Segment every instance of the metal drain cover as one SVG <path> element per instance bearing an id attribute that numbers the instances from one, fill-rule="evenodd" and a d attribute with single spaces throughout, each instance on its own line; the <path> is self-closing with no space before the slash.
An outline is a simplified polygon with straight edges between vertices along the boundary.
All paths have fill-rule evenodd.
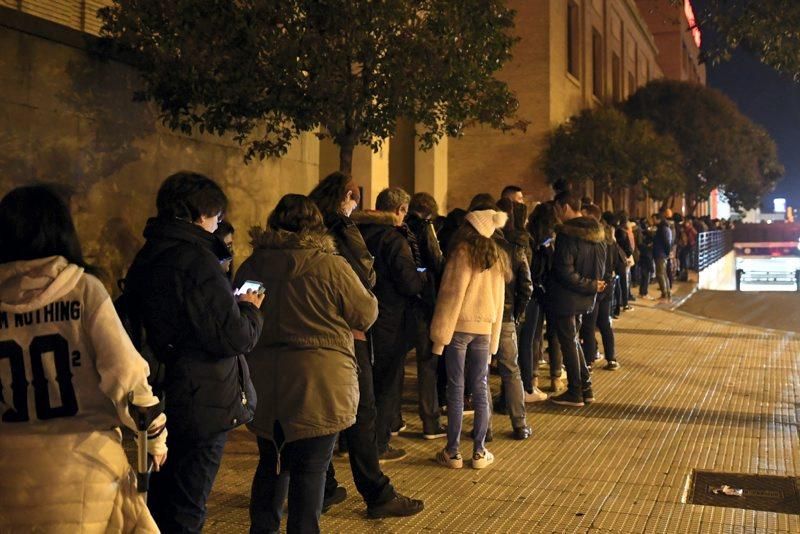
<path id="1" fill-rule="evenodd" d="M 793 477 L 693 470 L 689 479 L 685 502 L 691 504 L 738 508 L 792 514 L 800 514 L 800 478 Z"/>

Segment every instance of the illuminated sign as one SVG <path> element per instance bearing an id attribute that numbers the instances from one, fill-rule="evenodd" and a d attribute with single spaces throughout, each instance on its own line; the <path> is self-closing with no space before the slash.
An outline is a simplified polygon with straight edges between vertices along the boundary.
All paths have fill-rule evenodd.
<path id="1" fill-rule="evenodd" d="M 773 201 L 774 208 L 774 212 L 777 213 L 785 213 L 786 211 L 786 199 L 784 198 L 775 198 Z"/>

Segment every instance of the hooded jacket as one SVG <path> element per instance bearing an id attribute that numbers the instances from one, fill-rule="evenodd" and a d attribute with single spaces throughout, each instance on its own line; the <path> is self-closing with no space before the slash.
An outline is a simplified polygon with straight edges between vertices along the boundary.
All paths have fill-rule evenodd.
<path id="1" fill-rule="evenodd" d="M 158 403 L 147 382 L 148 366 L 132 345 L 117 316 L 106 289 L 98 279 L 59 256 L 0 264 L 0 347 L 10 366 L 10 383 L 3 383 L 3 399 L 0 404 L 0 523 L 12 532 L 58 528 L 68 531 L 158 532 L 141 496 L 137 494 L 128 463 L 120 443 L 119 426 L 136 427 L 128 411 L 128 394 L 132 392 L 137 405 L 150 406 Z M 149 443 L 151 453 L 164 454 L 166 432 Z M 150 428 L 165 424 L 163 413 Z"/>
<path id="2" fill-rule="evenodd" d="M 256 307 L 248 302 L 236 302 L 229 282 L 220 265 L 220 260 L 230 256 L 224 243 L 217 237 L 196 225 L 176 219 L 153 218 L 148 221 L 144 233 L 147 242 L 137 255 L 126 277 L 126 292 L 141 314 L 148 342 L 157 359 L 165 364 L 166 413 L 170 420 L 170 430 L 188 438 L 205 438 L 245 423 L 251 419 L 255 400 L 249 392 L 248 370 L 242 354 L 252 349 L 262 328 L 262 319 Z"/>
<path id="3" fill-rule="evenodd" d="M 235 277 L 237 284 L 248 279 L 260 280 L 266 286 L 267 297 L 261 308 L 265 326 L 256 346 L 247 356 L 259 401 L 250 429 L 264 438 L 273 439 L 274 422 L 279 421 L 287 442 L 332 434 L 354 425 L 359 394 L 352 330 L 367 330 L 378 316 L 377 300 L 364 286 L 345 259 L 337 255 L 334 241 L 329 235 L 320 233 L 294 233 L 282 231 L 259 231 L 254 234 L 254 252 L 241 266 Z"/>
<path id="4" fill-rule="evenodd" d="M 547 305 L 552 313 L 558 316 L 580 315 L 592 311 L 597 293 L 597 280 L 603 279 L 605 275 L 606 253 L 605 234 L 599 222 L 590 217 L 578 217 L 567 221 L 558 227 L 552 267 L 548 280 L 547 293 Z"/>
<path id="5" fill-rule="evenodd" d="M 399 341 L 406 338 L 404 334 L 405 315 L 414 303 L 414 299 L 420 294 L 427 280 L 427 273 L 417 272 L 418 267 L 408 240 L 395 225 L 391 214 L 377 211 L 354 212 L 352 218 L 360 230 L 369 251 L 375 259 L 374 266 L 377 280 L 374 291 L 379 307 L 379 315 L 373 330 L 375 352 L 392 350 Z"/>

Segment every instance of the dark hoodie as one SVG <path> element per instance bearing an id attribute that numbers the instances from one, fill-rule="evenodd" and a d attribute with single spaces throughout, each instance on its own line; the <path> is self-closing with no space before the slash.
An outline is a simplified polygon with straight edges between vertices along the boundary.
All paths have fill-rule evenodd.
<path id="1" fill-rule="evenodd" d="M 369 251 L 375 259 L 374 268 L 377 276 L 377 280 L 374 291 L 379 303 L 379 316 L 374 328 L 376 350 L 380 347 L 390 350 L 394 343 L 403 337 L 402 328 L 405 311 L 410 307 L 423 288 L 427 279 L 426 273 L 417 272 L 418 266 L 408 239 L 401 229 L 395 226 L 393 218 L 390 213 L 374 211 L 354 212 L 352 220 L 357 224 Z"/>
<path id="2" fill-rule="evenodd" d="M 605 241 L 605 233 L 599 222 L 590 217 L 577 217 L 558 226 L 552 269 L 548 278 L 547 305 L 552 313 L 558 316 L 580 315 L 592 311 L 597 293 L 597 280 L 604 279 L 605 273 L 607 251 Z"/>

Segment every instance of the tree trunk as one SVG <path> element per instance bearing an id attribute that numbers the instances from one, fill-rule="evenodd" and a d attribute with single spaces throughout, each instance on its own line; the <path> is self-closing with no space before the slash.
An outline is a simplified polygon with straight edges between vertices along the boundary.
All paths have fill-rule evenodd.
<path id="1" fill-rule="evenodd" d="M 352 164 L 354 147 L 354 143 L 351 141 L 344 141 L 339 145 L 340 151 L 340 162 L 339 171 L 350 176 L 352 173 Z"/>

